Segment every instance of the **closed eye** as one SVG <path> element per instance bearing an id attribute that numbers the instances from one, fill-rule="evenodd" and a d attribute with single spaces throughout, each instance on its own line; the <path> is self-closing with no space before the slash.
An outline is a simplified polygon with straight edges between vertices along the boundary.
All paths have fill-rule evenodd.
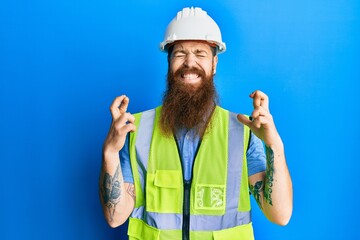
<path id="1" fill-rule="evenodd" d="M 187 54 L 183 51 L 175 51 L 173 54 L 173 56 L 178 58 L 181 57 L 185 57 L 186 55 Z"/>
<path id="2" fill-rule="evenodd" d="M 196 56 L 201 58 L 206 57 L 207 57 L 207 52 L 203 50 L 196 50 L 195 53 Z"/>

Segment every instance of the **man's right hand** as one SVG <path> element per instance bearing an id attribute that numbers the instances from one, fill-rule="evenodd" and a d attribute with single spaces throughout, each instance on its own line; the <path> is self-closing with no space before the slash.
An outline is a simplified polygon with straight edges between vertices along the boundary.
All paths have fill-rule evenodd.
<path id="1" fill-rule="evenodd" d="M 123 147 L 125 142 L 126 136 L 128 132 L 132 132 L 136 130 L 136 126 L 134 124 L 135 119 L 134 116 L 127 112 L 126 113 L 129 103 L 129 97 L 123 95 L 116 98 L 113 102 L 110 107 L 110 111 L 112 116 L 112 122 L 107 136 L 103 148 L 104 152 L 117 154 Z"/>

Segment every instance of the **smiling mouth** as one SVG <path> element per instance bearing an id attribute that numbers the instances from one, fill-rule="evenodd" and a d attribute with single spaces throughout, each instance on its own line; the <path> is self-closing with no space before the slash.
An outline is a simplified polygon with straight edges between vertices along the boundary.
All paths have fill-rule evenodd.
<path id="1" fill-rule="evenodd" d="M 189 81 L 191 81 L 196 79 L 200 76 L 197 74 L 190 73 L 188 74 L 181 74 L 181 76 L 184 80 Z"/>

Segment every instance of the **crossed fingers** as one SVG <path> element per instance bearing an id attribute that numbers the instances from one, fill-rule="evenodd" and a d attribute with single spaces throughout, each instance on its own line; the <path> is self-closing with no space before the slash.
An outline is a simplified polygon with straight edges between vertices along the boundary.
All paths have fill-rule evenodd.
<path id="1" fill-rule="evenodd" d="M 129 99 L 127 96 L 123 95 L 122 96 L 116 97 L 110 107 L 110 111 L 112 115 L 113 120 L 115 120 L 119 118 L 120 116 L 126 112 L 129 104 Z"/>
<path id="2" fill-rule="evenodd" d="M 239 113 L 237 117 L 240 122 L 241 122 L 254 130 L 256 130 L 252 128 L 260 129 L 262 125 L 263 126 L 269 124 L 271 120 L 272 122 L 272 117 L 269 112 L 269 101 L 268 96 L 264 93 L 258 90 L 250 94 L 250 98 L 254 99 L 253 100 L 253 104 L 254 110 L 251 115 L 251 120 L 250 120 L 245 116 Z"/>
<path id="3" fill-rule="evenodd" d="M 268 96 L 264 93 L 258 90 L 250 94 L 250 96 L 253 100 L 253 104 L 254 110 L 251 115 L 252 119 L 252 125 L 257 128 L 259 128 L 263 125 L 265 125 L 269 124 L 272 119 L 272 117 L 269 111 L 269 101 Z"/>
<path id="4" fill-rule="evenodd" d="M 253 100 L 253 105 L 254 109 L 255 109 L 260 106 L 264 108 L 264 109 L 268 111 L 269 109 L 269 101 L 268 96 L 264 93 L 258 90 L 257 90 L 250 94 L 250 96 Z"/>
<path id="5" fill-rule="evenodd" d="M 127 96 L 123 95 L 122 96 L 116 97 L 110 107 L 110 111 L 113 119 L 113 124 L 115 128 L 117 131 L 121 131 L 122 128 L 125 132 L 134 131 L 135 129 L 134 123 L 135 119 L 133 115 L 127 112 L 127 110 L 129 103 L 129 99 Z"/>

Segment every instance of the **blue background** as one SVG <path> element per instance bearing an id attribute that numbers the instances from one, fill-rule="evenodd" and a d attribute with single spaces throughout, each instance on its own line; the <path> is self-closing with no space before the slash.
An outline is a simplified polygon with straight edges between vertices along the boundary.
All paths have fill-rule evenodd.
<path id="1" fill-rule="evenodd" d="M 287 159 L 294 185 L 294 212 L 288 227 L 280 227 L 269 223 L 253 203 L 253 220 L 257 239 L 360 239 L 360 233 L 356 224 L 359 213 L 359 158 L 357 154 L 359 130 L 359 108 L 358 103 L 360 72 L 360 1 L 351 0 L 253 1 L 225 0 L 201 1 L 120 1 L 108 0 L 76 1 L 68 0 L 56 1 L 34 0 L 24 1 L 0 0 L 0 148 L 1 170 L 0 239 L 126 239 L 126 225 L 116 229 L 108 227 L 102 215 L 98 195 L 98 178 L 101 159 L 101 148 L 111 120 L 109 107 L 114 97 L 126 93 L 130 98 L 130 112 L 136 112 L 155 107 L 161 102 L 167 66 L 166 55 L 157 50 L 166 26 L 179 10 L 187 6 L 200 6 L 218 22 L 228 49 L 226 53 L 219 56 L 216 82 L 222 106 L 236 112 L 251 114 L 252 104 L 248 96 L 254 89 L 260 89 L 270 96 L 271 110 L 286 147 Z"/>

